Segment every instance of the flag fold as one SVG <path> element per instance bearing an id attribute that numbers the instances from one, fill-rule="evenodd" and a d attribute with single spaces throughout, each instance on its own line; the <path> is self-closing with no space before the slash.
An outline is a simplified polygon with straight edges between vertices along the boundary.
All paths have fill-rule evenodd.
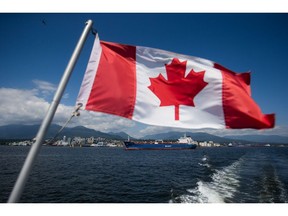
<path id="1" fill-rule="evenodd" d="M 154 125 L 187 128 L 195 129 L 204 128 L 253 128 L 258 129 L 274 127 L 275 121 L 274 114 L 263 115 L 260 108 L 251 97 L 250 80 L 250 73 L 236 73 L 212 61 L 152 48 L 119 44 L 101 41 L 97 34 L 76 103 L 82 103 L 85 110 L 108 113 L 144 123 Z"/>

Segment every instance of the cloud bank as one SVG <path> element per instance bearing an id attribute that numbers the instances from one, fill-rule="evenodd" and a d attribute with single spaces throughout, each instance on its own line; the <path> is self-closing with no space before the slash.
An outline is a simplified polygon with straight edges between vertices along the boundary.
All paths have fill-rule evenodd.
<path id="1" fill-rule="evenodd" d="M 0 126 L 12 124 L 41 124 L 41 123 L 47 112 L 50 104 L 46 98 L 56 91 L 55 85 L 48 82 L 37 80 L 33 80 L 33 83 L 36 84 L 36 88 L 28 90 L 26 89 L 0 88 L 0 95 L 1 99 L 0 108 L 1 115 L 0 116 Z M 80 117 L 74 118 L 69 125 L 70 127 L 79 125 L 104 132 L 117 131 L 127 128 L 133 127 L 136 125 L 133 121 L 115 116 L 87 111 L 82 110 Z M 74 110 L 74 106 L 67 106 L 63 104 L 59 104 L 58 108 L 54 117 L 53 122 L 55 124 L 63 125 L 71 115 Z"/>
<path id="2" fill-rule="evenodd" d="M 54 84 L 45 81 L 37 80 L 32 80 L 36 87 L 32 89 L 0 88 L 0 96 L 1 100 L 0 107 L 0 126 L 12 124 L 40 124 L 45 116 L 51 102 L 46 98 L 50 98 L 56 90 L 56 88 Z M 189 132 L 203 132 L 218 136 L 237 135 L 249 135 L 253 134 L 264 135 L 275 135 L 288 136 L 288 126 L 277 126 L 273 129 L 263 130 L 243 129 L 239 130 L 222 130 L 210 129 L 192 130 L 177 128 L 151 126 L 135 122 L 124 118 L 106 114 L 94 112 L 90 112 L 82 110 L 80 117 L 75 118 L 70 122 L 69 127 L 79 126 L 80 125 L 89 128 L 104 132 L 118 132 L 123 131 L 134 137 L 138 138 L 147 135 L 162 133 L 166 133 L 170 131 Z M 53 120 L 53 124 L 63 125 L 74 111 L 74 106 L 68 106 L 63 104 L 59 104 L 57 111 Z"/>

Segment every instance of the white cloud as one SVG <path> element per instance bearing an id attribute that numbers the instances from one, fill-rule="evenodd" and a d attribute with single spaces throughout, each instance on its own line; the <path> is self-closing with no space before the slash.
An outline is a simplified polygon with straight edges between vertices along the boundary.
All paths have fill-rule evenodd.
<path id="1" fill-rule="evenodd" d="M 143 129 L 139 131 L 141 133 L 138 135 L 143 136 L 152 134 L 165 133 L 173 131 L 185 132 L 189 131 L 189 129 L 175 128 L 168 127 L 154 126 L 148 126 Z"/>
<path id="2" fill-rule="evenodd" d="M 36 80 L 32 80 L 32 82 L 36 85 L 36 89 L 38 89 L 41 93 L 42 94 L 45 96 L 50 95 L 56 91 L 57 89 L 56 85 L 55 85 L 51 83 L 46 81 L 40 80 L 34 79 Z"/>
<path id="3" fill-rule="evenodd" d="M 114 132 L 125 131 L 125 129 L 135 126 L 135 122 L 131 121 L 131 120 L 119 117 L 112 115 L 101 113 L 85 111 L 86 110 L 80 110 L 80 117 L 74 118 L 71 125 L 80 125 L 89 128 L 104 132 L 108 132 L 112 131 Z"/>
<path id="4" fill-rule="evenodd" d="M 173 131 L 186 132 L 205 132 L 216 136 L 261 134 L 270 135 L 277 135 L 288 136 L 288 126 L 277 126 L 273 129 L 261 130 L 244 129 L 238 130 L 229 130 L 225 129 L 221 130 L 211 129 L 192 130 L 177 128 L 150 126 L 132 121 L 128 119 L 111 115 L 81 110 L 80 113 L 81 113 L 80 117 L 74 118 L 68 126 L 71 127 L 80 125 L 89 128 L 104 132 L 117 132 L 122 131 L 127 133 L 132 136 L 140 138 L 146 135 L 161 133 L 165 133 Z M 39 95 L 39 89 L 33 89 L 27 90 L 7 88 L 0 88 L 0 96 L 1 100 L 0 107 L 0 126 L 11 124 L 40 124 L 42 121 L 50 105 L 43 95 Z M 74 107 L 60 104 L 55 115 L 53 122 L 55 124 L 63 125 L 74 111 Z M 42 81 L 41 82 L 37 82 L 42 89 L 53 90 L 53 86 L 46 85 L 41 85 Z"/>
<path id="5" fill-rule="evenodd" d="M 0 117 L 0 126 L 11 124 L 40 124 L 45 116 L 50 104 L 44 99 L 39 96 L 38 91 L 34 89 L 30 90 L 26 90 L 7 88 L 0 88 L 0 94 L 1 98 L 0 109 L 1 114 Z M 93 112 L 83 111 L 82 109 L 80 117 L 74 118 L 68 126 L 77 126 L 79 125 L 97 130 L 104 132 L 115 131 L 120 131 L 124 128 L 134 127 L 136 123 L 130 120 L 110 115 Z M 74 106 L 67 106 L 63 104 L 59 104 L 57 111 L 53 120 L 53 123 L 56 124 L 63 125 L 71 115 L 74 110 Z"/>
<path id="6" fill-rule="evenodd" d="M 63 93 L 65 94 L 61 97 L 64 99 L 68 99 L 69 97 L 69 93 Z"/>
<path id="7" fill-rule="evenodd" d="M 44 114 L 47 109 L 49 105 L 45 100 L 36 96 L 37 92 L 34 90 L 24 90 L 5 88 L 0 88 L 1 101 L 0 108 L 1 115 L 0 116 L 0 125 L 15 124 L 28 124 L 39 123 L 40 119 L 43 119 Z"/>

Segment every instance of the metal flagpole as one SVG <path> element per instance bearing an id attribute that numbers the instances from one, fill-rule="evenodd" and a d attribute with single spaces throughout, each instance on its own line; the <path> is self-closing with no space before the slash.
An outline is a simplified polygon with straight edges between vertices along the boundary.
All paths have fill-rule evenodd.
<path id="1" fill-rule="evenodd" d="M 88 20 L 80 38 L 70 59 L 65 70 L 56 92 L 53 99 L 52 103 L 51 103 L 44 119 L 43 120 L 36 137 L 36 142 L 32 145 L 21 171 L 16 182 L 12 191 L 9 198 L 8 203 L 14 203 L 18 202 L 22 193 L 27 180 L 32 168 L 34 162 L 39 152 L 43 142 L 44 138 L 49 127 L 51 123 L 56 111 L 65 89 L 81 51 L 85 42 L 89 32 L 93 24 L 92 20 Z"/>

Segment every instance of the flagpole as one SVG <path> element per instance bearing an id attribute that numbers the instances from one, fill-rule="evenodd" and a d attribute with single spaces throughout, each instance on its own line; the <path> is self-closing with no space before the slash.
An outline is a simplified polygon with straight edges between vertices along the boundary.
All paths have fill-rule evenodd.
<path id="1" fill-rule="evenodd" d="M 93 24 L 93 20 L 88 20 L 80 38 L 70 59 L 67 65 L 57 90 L 46 114 L 38 131 L 36 138 L 36 142 L 32 145 L 21 171 L 19 175 L 12 191 L 9 198 L 8 203 L 14 203 L 18 202 L 22 193 L 35 160 L 39 152 L 43 142 L 44 138 L 49 127 L 51 123 L 56 111 L 65 89 L 73 70 L 81 51 L 83 47 L 89 32 Z"/>

